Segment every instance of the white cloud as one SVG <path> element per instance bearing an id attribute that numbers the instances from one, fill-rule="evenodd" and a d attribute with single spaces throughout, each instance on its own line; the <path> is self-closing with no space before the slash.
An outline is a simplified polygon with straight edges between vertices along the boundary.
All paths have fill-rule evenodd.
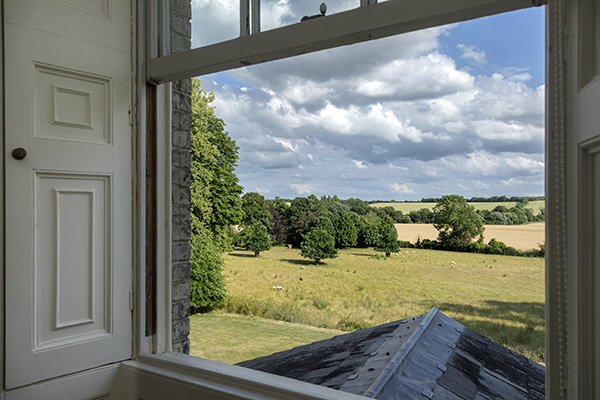
<path id="1" fill-rule="evenodd" d="M 389 185 L 393 190 L 395 192 L 401 194 L 414 194 L 415 192 L 413 190 L 409 189 L 407 185 L 405 184 L 400 184 L 397 183 Z"/>
<path id="2" fill-rule="evenodd" d="M 352 160 L 353 165 L 357 168 L 360 169 L 366 169 L 368 168 L 362 161 Z"/>
<path id="3" fill-rule="evenodd" d="M 478 64 L 483 65 L 487 63 L 487 60 L 485 52 L 480 50 L 477 46 L 469 46 L 464 44 L 460 44 L 456 47 L 463 52 L 462 57 L 466 59 L 470 59 L 474 61 Z"/>
<path id="4" fill-rule="evenodd" d="M 240 147 L 240 167 L 245 187 L 268 188 L 273 195 L 337 194 L 342 197 L 389 198 L 394 194 L 427 197 L 440 195 L 436 191 L 449 193 L 458 188 L 477 195 L 498 195 L 497 188 L 511 192 L 510 180 L 528 182 L 511 195 L 521 195 L 524 187 L 543 194 L 544 86 L 530 87 L 529 71 L 522 68 L 505 68 L 492 74 L 473 75 L 466 70 L 459 70 L 454 60 L 441 52 L 439 42 L 442 35 L 451 34 L 451 28 L 439 28 L 227 72 L 226 79 L 218 75 L 206 77 L 203 82 L 216 96 L 217 115 L 225 121 L 228 130 Z M 267 0 L 282 21 L 302 7 L 291 0 Z M 472 54 L 472 61 L 485 61 L 485 51 L 464 44 L 463 54 Z"/>
<path id="5" fill-rule="evenodd" d="M 290 184 L 292 185 L 288 185 L 293 189 L 296 194 L 301 195 L 306 195 L 314 193 L 317 189 L 316 186 L 308 184 Z"/>

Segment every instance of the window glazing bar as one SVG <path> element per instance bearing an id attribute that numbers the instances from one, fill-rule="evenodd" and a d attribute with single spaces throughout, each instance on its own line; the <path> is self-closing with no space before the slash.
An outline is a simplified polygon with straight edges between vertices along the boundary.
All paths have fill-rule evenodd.
<path id="1" fill-rule="evenodd" d="M 250 5 L 249 0 L 240 0 L 240 36 L 246 36 L 250 35 Z"/>
<path id="2" fill-rule="evenodd" d="M 255 34 L 260 33 L 261 29 L 261 0 L 252 0 L 251 7 L 251 26 L 252 34 Z"/>

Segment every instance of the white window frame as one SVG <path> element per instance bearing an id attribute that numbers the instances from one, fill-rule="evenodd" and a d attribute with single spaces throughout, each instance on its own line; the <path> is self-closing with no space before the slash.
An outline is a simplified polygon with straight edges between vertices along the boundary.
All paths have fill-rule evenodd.
<path id="1" fill-rule="evenodd" d="M 254 20 L 250 28 L 239 38 L 176 54 L 168 54 L 164 45 L 168 39 L 168 0 L 146 0 L 138 15 L 139 58 L 138 83 L 139 103 L 138 124 L 141 132 L 145 132 L 145 82 L 149 81 L 159 85 L 159 135 L 163 138 L 159 144 L 159 184 L 158 207 L 164 214 L 159 215 L 159 244 L 158 287 L 158 333 L 152 338 L 145 337 L 143 331 L 145 315 L 144 304 L 144 273 L 138 273 L 137 342 L 137 359 L 124 364 L 125 378 L 129 372 L 137 379 L 145 377 L 154 383 L 166 379 L 214 398 L 271 399 L 335 399 L 340 397 L 339 391 L 240 367 L 171 352 L 171 281 L 170 258 L 171 247 L 170 144 L 170 82 L 181 79 L 294 56 L 320 50 L 520 9 L 543 4 L 544 0 L 394 0 L 382 3 L 371 0 L 363 0 L 357 9 L 260 33 L 260 21 Z M 565 242 L 565 222 L 558 217 L 558 211 L 565 209 L 565 197 L 561 190 L 565 180 L 560 169 L 552 162 L 564 156 L 559 144 L 548 139 L 551 130 L 564 135 L 563 123 L 547 116 L 546 166 L 546 190 L 548 227 L 546 235 L 547 314 L 547 395 L 551 398 L 563 398 L 568 379 L 563 360 L 567 355 L 564 295 L 559 292 L 566 283 L 564 254 L 552 247 L 561 247 Z M 547 109 L 552 109 L 552 104 L 565 101 L 563 94 L 554 88 L 555 76 L 561 73 L 562 57 L 556 53 L 547 57 Z M 140 135 L 138 151 L 138 167 L 141 172 L 145 167 L 145 135 Z M 562 0 L 552 1 L 547 10 L 548 25 L 562 6 Z M 144 215 L 145 204 L 143 180 L 139 183 L 139 215 Z M 563 46 L 561 37 L 548 37 L 547 42 L 558 47 Z M 140 244 L 138 253 L 139 265 L 144 266 L 144 246 Z M 240 26 L 244 30 L 243 16 L 250 12 L 248 7 L 242 7 Z M 144 219 L 139 217 L 138 231 L 145 232 Z M 155 398 L 152 392 L 140 393 L 136 396 Z M 344 393 L 344 398 L 357 399 L 364 397 Z M 260 0 L 251 0 L 253 9 L 260 6 Z"/>

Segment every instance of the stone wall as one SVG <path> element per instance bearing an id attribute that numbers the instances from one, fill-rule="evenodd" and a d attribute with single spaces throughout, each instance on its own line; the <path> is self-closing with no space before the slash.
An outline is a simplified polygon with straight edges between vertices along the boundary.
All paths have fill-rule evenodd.
<path id="1" fill-rule="evenodd" d="M 187 79 L 173 83 L 172 102 L 172 203 L 173 207 L 172 220 L 172 339 L 173 351 L 189 354 L 189 337 L 190 327 L 189 323 L 190 261 L 190 224 L 191 220 L 190 211 L 190 204 L 191 156 L 190 152 L 191 140 L 191 81 Z M 170 36 L 172 53 L 189 50 L 191 46 L 191 0 L 171 0 L 171 32 Z"/>

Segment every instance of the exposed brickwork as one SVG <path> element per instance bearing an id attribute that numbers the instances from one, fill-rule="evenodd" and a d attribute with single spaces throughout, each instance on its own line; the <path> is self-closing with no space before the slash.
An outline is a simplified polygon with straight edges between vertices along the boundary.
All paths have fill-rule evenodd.
<path id="1" fill-rule="evenodd" d="M 191 157 L 190 153 L 191 135 L 191 83 L 189 79 L 173 83 L 172 106 L 173 111 L 172 122 L 172 199 L 173 206 L 172 223 L 172 339 L 173 351 L 189 354 L 189 308 L 190 244 L 190 205 Z M 191 31 L 191 0 L 171 0 L 171 51 L 175 53 L 190 49 Z"/>

